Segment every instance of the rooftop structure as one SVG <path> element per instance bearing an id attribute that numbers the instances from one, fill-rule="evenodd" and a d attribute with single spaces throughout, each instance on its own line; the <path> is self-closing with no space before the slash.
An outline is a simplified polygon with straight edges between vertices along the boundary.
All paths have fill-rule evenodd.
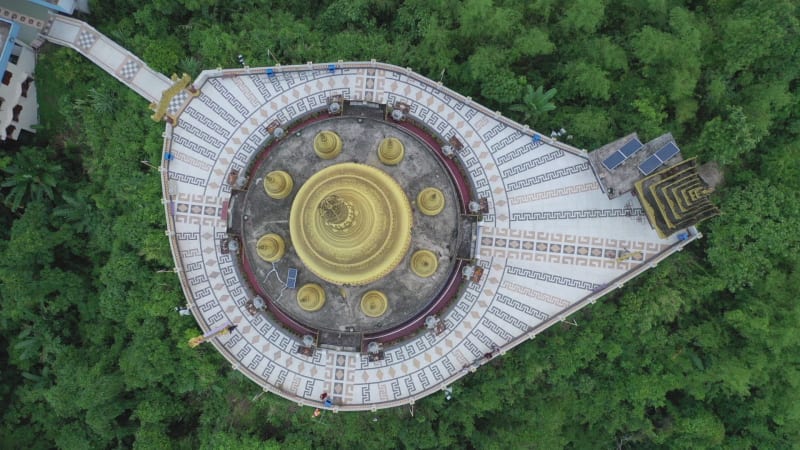
<path id="1" fill-rule="evenodd" d="M 634 188 L 636 181 L 658 169 L 667 162 L 674 164 L 683 160 L 671 134 L 667 133 L 643 144 L 637 134 L 633 133 L 603 146 L 593 151 L 588 155 L 602 187 L 610 198 L 615 198 L 630 193 Z M 667 150 L 674 150 L 668 154 Z M 663 159 L 657 159 L 660 155 Z"/>
<path id="2" fill-rule="evenodd" d="M 719 209 L 709 201 L 709 196 L 714 190 L 700 175 L 695 157 L 660 170 L 636 182 L 636 192 L 644 207 L 650 222 L 661 237 L 666 237 L 684 228 L 688 225 L 697 223 L 720 214 Z M 653 156 L 658 159 L 658 152 Z"/>
<path id="3" fill-rule="evenodd" d="M 0 83 L 0 141 L 7 139 L 17 139 L 21 130 L 34 131 L 33 127 L 37 122 L 37 107 L 33 75 L 35 60 L 35 55 L 31 48 L 17 39 L 21 28 L 19 24 L 10 20 L 0 18 L 0 72 L 2 76 Z"/>
<path id="4" fill-rule="evenodd" d="M 34 127 L 38 122 L 38 107 L 34 82 L 35 60 L 35 49 L 45 41 L 42 35 L 46 24 L 54 12 L 71 14 L 77 9 L 88 12 L 87 1 L 63 0 L 36 0 L 18 1 L 0 0 L 0 72 L 2 79 L 0 86 L 0 142 L 7 139 L 17 140 L 21 131 L 36 132 Z"/>

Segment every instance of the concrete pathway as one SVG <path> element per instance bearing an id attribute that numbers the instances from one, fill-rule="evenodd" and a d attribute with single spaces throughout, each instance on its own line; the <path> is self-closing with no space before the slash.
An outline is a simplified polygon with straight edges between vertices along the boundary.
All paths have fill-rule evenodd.
<path id="1" fill-rule="evenodd" d="M 169 78 L 149 68 L 143 61 L 96 30 L 85 22 L 67 16 L 52 14 L 42 30 L 42 34 L 46 40 L 60 45 L 69 47 L 77 51 L 143 97 L 151 102 L 157 102 L 161 99 L 162 93 L 173 84 Z"/>

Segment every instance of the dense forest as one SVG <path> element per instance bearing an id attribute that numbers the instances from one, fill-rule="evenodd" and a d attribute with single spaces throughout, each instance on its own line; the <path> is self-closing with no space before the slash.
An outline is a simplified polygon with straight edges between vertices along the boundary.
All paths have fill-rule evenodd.
<path id="1" fill-rule="evenodd" d="M 185 302 L 171 265 L 157 171 L 140 161 L 159 162 L 164 125 L 150 120 L 146 101 L 73 51 L 48 45 L 40 53 L 36 76 L 42 128 L 24 142 L 1 144 L 0 238 L 0 448 L 185 448 L 543 448 L 731 448 L 788 449 L 800 444 L 800 107 L 800 8 L 795 0 L 109 0 L 96 0 L 87 21 L 165 74 L 186 72 L 195 77 L 203 68 L 234 67 L 241 52 L 250 66 L 371 59 L 409 67 L 542 132 L 566 127 L 571 144 L 588 150 L 635 130 L 646 140 L 670 130 L 686 155 L 719 162 L 726 178 L 713 197 L 724 213 L 699 227 L 706 237 L 573 318 L 579 326 L 555 327 L 456 384 L 452 401 L 436 394 L 417 403 L 413 416 L 408 408 L 312 416 L 311 410 L 266 393 L 230 367 L 212 347 L 190 350 L 185 341 L 199 330 L 191 318 L 178 316 L 172 308 Z"/>

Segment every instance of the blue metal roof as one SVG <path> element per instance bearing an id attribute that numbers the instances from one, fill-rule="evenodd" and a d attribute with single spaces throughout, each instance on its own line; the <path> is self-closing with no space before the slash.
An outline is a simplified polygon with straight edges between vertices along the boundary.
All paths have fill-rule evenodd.
<path id="1" fill-rule="evenodd" d="M 70 1 L 62 2 L 66 4 L 66 8 L 49 2 L 45 0 L 27 0 L 30 2 L 44 7 L 52 10 L 68 14 L 72 14 L 74 11 L 74 1 Z"/>

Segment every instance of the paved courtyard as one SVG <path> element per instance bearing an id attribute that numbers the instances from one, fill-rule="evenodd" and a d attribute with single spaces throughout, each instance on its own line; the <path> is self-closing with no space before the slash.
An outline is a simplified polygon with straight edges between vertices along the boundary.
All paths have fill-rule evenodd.
<path id="1" fill-rule="evenodd" d="M 239 325 L 235 331 L 212 342 L 234 367 L 265 389 L 302 404 L 321 406 L 320 393 L 331 393 L 335 410 L 366 410 L 407 404 L 449 385 L 487 361 L 487 352 L 495 358 L 594 301 L 699 236 L 693 231 L 687 240 L 660 239 L 649 224 L 637 198 L 629 194 L 612 200 L 603 192 L 585 152 L 535 133 L 412 71 L 394 66 L 368 62 L 306 65 L 270 68 L 204 71 L 193 84 L 200 96 L 186 96 L 175 108 L 177 121 L 165 131 L 163 184 L 169 235 L 178 271 L 191 310 L 204 332 L 229 322 Z M 407 118 L 434 133 L 433 145 L 455 139 L 463 145 L 455 157 L 470 181 L 473 199 L 485 198 L 490 209 L 478 221 L 474 255 L 484 273 L 477 283 L 466 280 L 456 299 L 438 315 L 447 327 L 439 335 L 424 328 L 400 341 L 384 344 L 384 359 L 373 361 L 363 352 L 318 347 L 311 357 L 298 353 L 302 337 L 288 330 L 268 314 L 250 314 L 245 307 L 255 292 L 242 276 L 235 255 L 224 250 L 220 242 L 228 238 L 228 205 L 232 191 L 230 173 L 243 174 L 273 136 L 267 130 L 277 124 L 288 129 L 311 113 L 327 114 L 328 99 L 339 94 L 352 104 L 409 105 Z"/>

